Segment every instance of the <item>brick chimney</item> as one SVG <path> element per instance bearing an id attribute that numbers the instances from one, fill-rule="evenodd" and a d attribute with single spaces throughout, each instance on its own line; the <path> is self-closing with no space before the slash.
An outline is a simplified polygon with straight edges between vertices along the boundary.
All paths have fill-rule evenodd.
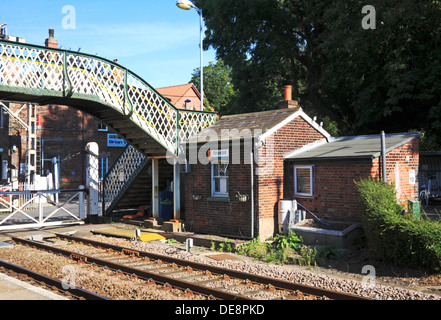
<path id="1" fill-rule="evenodd" d="M 49 39 L 48 37 L 45 41 L 45 46 L 50 48 L 54 48 L 57 49 L 58 47 L 58 42 L 54 37 L 54 30 L 55 29 L 51 28 L 49 30 Z"/>
<path id="2" fill-rule="evenodd" d="M 279 105 L 279 109 L 292 108 L 297 108 L 298 106 L 298 101 L 292 100 L 292 86 L 290 85 L 286 85 L 284 88 L 284 101 L 281 101 L 277 104 Z"/>

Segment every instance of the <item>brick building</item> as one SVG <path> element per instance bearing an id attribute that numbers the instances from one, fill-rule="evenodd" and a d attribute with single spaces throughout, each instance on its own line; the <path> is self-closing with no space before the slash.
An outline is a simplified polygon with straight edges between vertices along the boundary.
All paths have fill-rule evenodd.
<path id="1" fill-rule="evenodd" d="M 187 84 L 180 85 L 158 88 L 156 89 L 161 95 L 169 99 L 170 103 L 179 109 L 200 111 L 200 105 L 201 99 L 200 94 L 192 82 Z"/>
<path id="2" fill-rule="evenodd" d="M 327 132 L 315 122 L 295 104 L 290 103 L 289 107 L 278 110 L 222 117 L 217 123 L 201 132 L 197 138 L 191 140 L 187 149 L 191 166 L 190 172 L 185 175 L 185 223 L 196 232 L 220 234 L 239 237 L 264 236 L 273 235 L 277 222 L 278 201 L 284 196 L 284 154 L 294 149 L 329 136 Z M 193 158 L 196 152 L 192 149 L 197 144 L 198 159 Z M 209 153 L 205 162 L 202 158 Z"/>
<path id="3" fill-rule="evenodd" d="M 368 136 L 342 137 L 323 140 L 286 154 L 287 190 L 287 197 L 296 199 L 309 210 L 326 219 L 340 219 L 358 221 L 362 213 L 362 207 L 355 182 L 362 178 L 369 178 L 382 179 L 381 135 L 370 135 Z M 398 199 L 401 204 L 405 205 L 408 199 L 416 199 L 418 193 L 419 133 L 401 133 L 399 134 L 389 134 L 385 136 L 386 156 L 386 171 L 387 181 L 395 184 Z"/>
<path id="4" fill-rule="evenodd" d="M 217 123 L 203 131 L 189 142 L 186 152 L 191 169 L 185 175 L 185 208 L 184 217 L 187 228 L 195 232 L 247 238 L 259 236 L 264 239 L 277 233 L 279 202 L 283 199 L 295 199 L 316 215 L 331 220 L 359 221 L 361 212 L 359 197 L 354 181 L 369 177 L 379 178 L 381 173 L 381 144 L 379 136 L 368 136 L 333 138 L 288 97 L 281 105 L 279 110 L 222 117 Z M 400 201 L 404 203 L 408 199 L 416 199 L 418 190 L 418 134 L 394 134 L 386 136 L 388 182 L 395 182 Z"/>

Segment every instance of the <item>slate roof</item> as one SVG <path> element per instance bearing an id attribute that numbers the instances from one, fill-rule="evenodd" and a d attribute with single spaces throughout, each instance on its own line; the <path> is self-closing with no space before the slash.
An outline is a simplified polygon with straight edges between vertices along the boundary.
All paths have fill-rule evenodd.
<path id="1" fill-rule="evenodd" d="M 249 133 L 252 136 L 245 136 L 254 138 L 255 137 L 265 133 L 279 125 L 295 114 L 297 112 L 301 110 L 300 106 L 295 108 L 290 108 L 267 111 L 243 114 L 223 116 L 220 120 L 206 129 L 202 130 L 198 135 L 190 139 L 190 142 L 205 142 L 210 140 L 210 137 L 217 136 L 218 137 L 217 141 L 230 140 L 236 140 L 244 138 L 243 134 Z"/>
<path id="2" fill-rule="evenodd" d="M 324 139 L 288 153 L 284 155 L 286 160 L 295 161 L 302 161 L 311 160 L 318 161 L 342 159 L 373 159 L 381 155 L 381 135 L 367 135 L 363 136 L 356 136 L 332 138 L 328 141 Z M 395 134 L 385 134 L 386 140 L 385 142 L 386 152 L 389 152 L 411 141 L 419 136 L 419 133 L 397 133 Z"/>

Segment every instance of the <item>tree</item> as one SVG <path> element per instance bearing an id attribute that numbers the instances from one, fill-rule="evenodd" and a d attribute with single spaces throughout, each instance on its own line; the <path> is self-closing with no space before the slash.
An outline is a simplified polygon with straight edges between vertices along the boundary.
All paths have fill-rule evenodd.
<path id="1" fill-rule="evenodd" d="M 439 76 L 441 69 L 441 12 L 439 3 L 427 1 L 404 0 L 398 1 L 372 1 L 371 3 L 376 10 L 376 28 L 372 30 L 362 28 L 360 24 L 364 16 L 360 9 L 364 6 L 358 1 L 353 0 L 338 3 L 327 8 L 324 17 L 325 25 L 328 32 L 324 33 L 320 48 L 324 54 L 322 76 L 320 83 L 325 94 L 324 100 L 327 104 L 336 106 L 334 109 L 346 127 L 346 131 L 353 133 L 377 133 L 382 130 L 395 131 L 405 131 L 413 129 L 422 130 L 440 135 L 441 116 L 440 109 L 441 80 Z"/>
<path id="2" fill-rule="evenodd" d="M 308 113 L 337 123 L 342 134 L 378 133 L 382 130 L 389 132 L 418 130 L 435 137 L 441 146 L 441 54 L 441 1 L 405 0 L 374 0 L 368 3 L 375 9 L 372 17 L 375 28 L 365 29 L 361 22 L 366 19 L 365 1 L 357 0 L 338 1 L 324 0 L 198 0 L 197 5 L 203 9 L 207 30 L 204 44 L 216 49 L 217 56 L 232 68 L 232 82 L 239 93 L 233 104 L 233 112 L 245 112 L 276 108 L 277 101 L 281 99 L 281 90 L 284 84 L 293 84 L 293 94 Z"/>
<path id="3" fill-rule="evenodd" d="M 221 59 L 215 62 L 217 63 L 210 62 L 209 65 L 204 67 L 204 87 L 205 99 L 212 108 L 221 115 L 224 114 L 228 114 L 232 101 L 236 94 L 236 92 L 231 81 L 231 68 L 225 65 Z M 200 68 L 198 68 L 193 71 L 190 82 L 194 83 L 196 87 L 200 87 Z"/>
<path id="4" fill-rule="evenodd" d="M 231 66 L 233 83 L 239 92 L 236 103 L 244 111 L 256 111 L 274 109 L 282 98 L 282 89 L 284 85 L 289 84 L 293 86 L 293 95 L 306 107 L 316 113 L 327 114 L 327 108 L 323 108 L 320 97 L 318 83 L 321 57 L 320 50 L 315 42 L 321 30 L 321 25 L 312 25 L 310 18 L 313 14 L 315 7 L 311 4 L 318 1 L 287 1 L 265 0 L 244 1 L 226 0 L 221 1 L 209 0 L 199 0 L 197 5 L 202 7 L 204 11 L 205 23 L 207 27 L 205 42 L 206 47 L 211 46 L 216 49 L 218 58 L 223 59 L 227 65 Z"/>

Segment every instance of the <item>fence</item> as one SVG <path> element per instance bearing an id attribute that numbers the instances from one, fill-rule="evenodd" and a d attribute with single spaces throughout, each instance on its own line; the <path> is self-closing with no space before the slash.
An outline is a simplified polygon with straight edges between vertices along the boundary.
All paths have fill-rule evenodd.
<path id="1" fill-rule="evenodd" d="M 77 223 L 82 223 L 86 216 L 85 205 L 85 196 L 86 190 L 82 185 L 79 189 L 63 190 L 38 190 L 0 192 L 0 202 L 4 205 L 10 205 L 10 214 L 2 215 L 3 219 L 0 219 L 0 230 L 6 230 L 24 228 L 31 228 L 64 224 Z M 61 205 L 52 201 L 54 196 L 61 193 L 66 194 L 70 194 L 65 201 Z M 22 199 L 17 202 L 4 200 L 10 198 L 12 197 Z M 76 204 L 73 200 L 77 200 Z"/>

